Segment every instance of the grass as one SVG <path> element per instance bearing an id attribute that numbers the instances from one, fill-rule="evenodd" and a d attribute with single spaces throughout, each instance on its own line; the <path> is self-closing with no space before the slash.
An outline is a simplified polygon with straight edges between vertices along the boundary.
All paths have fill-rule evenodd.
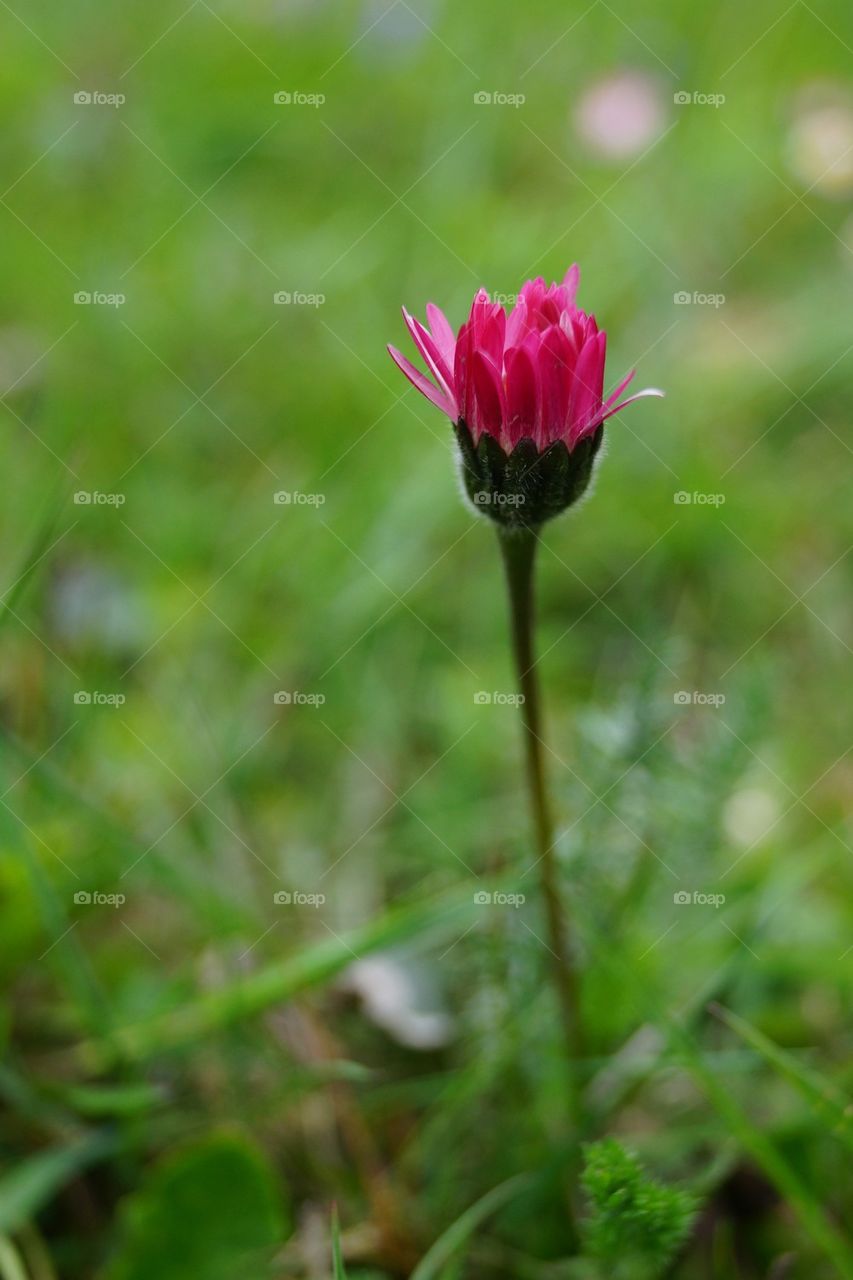
<path id="1" fill-rule="evenodd" d="M 540 557 L 539 651 L 561 876 L 578 926 L 587 1053 L 581 1068 L 588 1141 L 615 1136 L 660 1180 L 699 1196 L 697 1221 L 667 1274 L 682 1279 L 851 1274 L 848 1103 L 850 1091 L 850 617 L 849 202 L 796 167 L 791 130 L 811 85 L 847 84 L 853 25 L 844 4 L 681 6 L 435 5 L 172 5 L 131 0 L 117 13 L 14 2 L 4 11 L 1 371 L 4 474 L 0 635 L 0 884 L 3 899 L 0 1154 L 2 1280 L 108 1277 L 133 1270 L 131 1216 L 152 1212 L 159 1171 L 232 1135 L 258 1152 L 258 1175 L 292 1227 L 275 1247 L 247 1235 L 256 1275 L 331 1274 L 330 1204 L 337 1204 L 347 1276 L 593 1277 L 596 1261 L 576 1258 L 564 1191 L 573 1145 L 565 1126 L 562 1048 L 529 844 L 516 709 L 474 696 L 512 688 L 501 569 L 492 532 L 460 504 L 447 425 L 395 373 L 383 345 L 406 345 L 399 306 L 438 301 L 458 324 L 478 284 L 511 294 L 526 276 L 582 263 L 581 297 L 609 331 L 609 380 L 633 365 L 667 400 L 636 404 L 610 426 L 594 493 L 580 510 L 547 528 Z M 643 71 L 659 87 L 662 134 L 643 154 L 613 161 L 580 141 L 572 114 L 578 93 L 619 67 Z M 453 1021 L 446 1045 L 417 1051 L 374 1023 L 352 990 L 351 962 L 387 956 L 412 976 L 418 1002 Z M 480 891 L 524 893 L 522 908 L 477 905 Z M 525 94 L 521 107 L 475 104 L 480 91 Z M 722 106 L 673 103 L 675 91 L 725 94 Z M 121 106 L 74 103 L 79 91 L 124 94 Z M 721 306 L 673 303 L 680 291 L 725 295 Z M 322 105 L 274 103 L 277 91 L 326 95 Z M 78 292 L 125 295 L 121 306 L 75 304 Z M 674 502 L 679 491 L 723 496 L 718 505 Z M 275 304 L 275 292 L 322 296 L 322 303 Z M 324 895 L 322 904 L 275 902 L 280 893 Z M 183 1224 L 187 1241 L 206 1230 L 203 1211 Z"/>

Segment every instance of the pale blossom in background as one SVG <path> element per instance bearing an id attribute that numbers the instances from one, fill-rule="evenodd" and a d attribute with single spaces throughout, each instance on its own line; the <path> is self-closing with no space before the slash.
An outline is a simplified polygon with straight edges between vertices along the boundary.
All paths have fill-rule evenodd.
<path id="1" fill-rule="evenodd" d="M 640 71 L 624 70 L 595 81 L 579 94 L 572 109 L 573 126 L 578 136 L 590 150 L 612 160 L 630 158 L 646 149 L 664 132 L 667 120 L 666 103 L 662 89 L 657 79 Z"/>
<path id="2" fill-rule="evenodd" d="M 853 193 L 853 99 L 847 89 L 829 83 L 812 85 L 798 95 L 795 101 L 793 119 L 789 130 L 786 149 L 787 163 L 795 178 L 808 189 L 830 198 L 844 198 Z"/>

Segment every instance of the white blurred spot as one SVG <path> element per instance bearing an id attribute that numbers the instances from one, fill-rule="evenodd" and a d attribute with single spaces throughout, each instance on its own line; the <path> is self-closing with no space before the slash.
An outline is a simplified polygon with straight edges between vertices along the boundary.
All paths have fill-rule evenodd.
<path id="1" fill-rule="evenodd" d="M 132 652 L 149 629 L 149 620 L 142 610 L 139 601 L 122 578 L 106 567 L 93 560 L 64 565 L 54 578 L 50 602 L 54 626 L 63 639 L 74 646 L 90 646 L 104 653 L 125 654 Z"/>
<path id="2" fill-rule="evenodd" d="M 843 197 L 853 192 L 853 102 L 845 90 L 828 86 L 813 86 L 798 97 L 787 143 L 787 157 L 789 166 L 795 176 L 803 185 L 829 197 Z"/>
<path id="3" fill-rule="evenodd" d="M 650 145 L 663 131 L 666 115 L 662 91 L 654 77 L 635 71 L 622 71 L 597 81 L 583 92 L 574 110 L 574 125 L 579 136 L 591 149 L 611 158 L 624 158 L 637 154 Z"/>
<path id="4" fill-rule="evenodd" d="M 364 50 L 385 57 L 391 56 L 396 51 L 420 45 L 430 35 L 430 29 L 434 22 L 434 6 L 431 1 L 425 5 L 419 4 L 417 13 L 412 7 L 403 4 L 398 0 L 368 0 L 362 9 L 358 39 Z"/>
<path id="5" fill-rule="evenodd" d="M 746 848 L 761 841 L 774 827 L 780 815 L 778 800 L 771 792 L 756 787 L 743 789 L 735 793 L 727 803 L 723 817 L 723 824 L 726 835 L 733 844 Z"/>
<path id="6" fill-rule="evenodd" d="M 396 956 L 379 954 L 357 961 L 349 967 L 342 979 L 343 987 L 360 997 L 365 1014 L 379 1027 L 400 1044 L 412 1049 L 427 1051 L 444 1047 L 452 1039 L 453 1025 L 451 1016 L 436 1006 L 437 1000 L 433 985 L 423 969 Z"/>

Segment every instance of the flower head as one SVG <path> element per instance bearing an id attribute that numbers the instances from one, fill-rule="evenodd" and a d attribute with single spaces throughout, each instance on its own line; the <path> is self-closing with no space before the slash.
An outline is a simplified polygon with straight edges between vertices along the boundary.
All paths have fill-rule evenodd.
<path id="1" fill-rule="evenodd" d="M 540 523 L 575 501 L 588 485 L 604 422 L 634 400 L 663 392 L 650 388 L 622 399 L 635 371 L 631 371 L 605 400 L 604 391 L 606 336 L 593 317 L 575 306 L 580 269 L 572 265 L 561 284 L 546 285 L 542 277 L 526 282 L 509 314 L 482 289 L 475 296 L 468 319 L 456 335 L 441 310 L 433 304 L 426 305 L 428 328 L 403 309 L 407 326 L 431 377 L 425 375 L 391 345 L 388 352 L 415 387 L 454 422 L 463 457 L 463 472 L 469 495 L 478 507 L 500 523 Z M 491 501 L 498 492 L 524 499 L 513 503 Z M 519 464 L 501 472 L 501 460 Z M 548 502 L 540 501 L 544 489 L 551 495 Z M 496 506 L 516 508 L 498 513 Z"/>

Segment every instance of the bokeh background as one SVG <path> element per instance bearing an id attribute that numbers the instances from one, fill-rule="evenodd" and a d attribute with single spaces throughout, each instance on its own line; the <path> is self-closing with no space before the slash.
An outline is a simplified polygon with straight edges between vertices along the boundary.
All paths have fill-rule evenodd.
<path id="1" fill-rule="evenodd" d="M 689 1277 L 853 1275 L 849 1123 L 851 946 L 851 301 L 853 281 L 853 18 L 844 1 L 700 5 L 626 3 L 208 0 L 64 6 L 3 2 L 0 378 L 3 415 L 0 870 L 5 1003 L 0 1034 L 0 1270 L 4 1278 L 329 1276 L 330 1203 L 337 1202 L 348 1275 L 400 1277 L 483 1195 L 504 1188 L 419 1276 L 539 1277 L 621 1275 L 576 1260 L 560 1182 L 567 1157 L 561 1048 L 529 843 L 500 568 L 492 531 L 459 502 L 449 425 L 396 373 L 384 344 L 408 344 L 398 306 L 438 302 L 459 325 L 478 286 L 512 296 L 526 277 L 582 265 L 580 300 L 609 332 L 609 385 L 631 367 L 668 398 L 634 405 L 611 424 L 594 496 L 546 531 L 540 565 L 540 647 L 562 874 L 576 921 L 589 1054 L 582 1066 L 590 1139 L 615 1134 L 660 1178 L 701 1198 L 693 1230 L 667 1274 Z M 521 892 L 523 907 L 475 898 Z"/>

